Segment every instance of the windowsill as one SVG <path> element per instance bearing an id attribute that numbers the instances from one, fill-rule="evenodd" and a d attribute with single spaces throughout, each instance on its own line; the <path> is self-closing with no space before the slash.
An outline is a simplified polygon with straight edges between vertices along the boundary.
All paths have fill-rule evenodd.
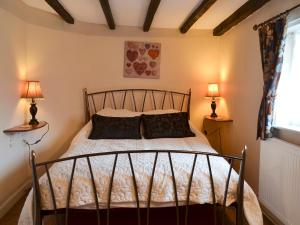
<path id="1" fill-rule="evenodd" d="M 285 128 L 279 127 L 273 127 L 273 137 L 275 137 L 282 140 L 286 141 L 286 142 L 300 146 L 300 131 L 293 130 Z"/>

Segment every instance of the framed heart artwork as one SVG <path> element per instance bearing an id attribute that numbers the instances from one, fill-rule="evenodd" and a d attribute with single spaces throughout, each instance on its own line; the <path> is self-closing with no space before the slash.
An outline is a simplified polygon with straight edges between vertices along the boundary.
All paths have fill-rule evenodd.
<path id="1" fill-rule="evenodd" d="M 124 77 L 133 78 L 140 78 L 159 79 L 160 75 L 160 65 L 161 45 L 160 43 L 140 42 L 126 41 L 124 51 Z"/>

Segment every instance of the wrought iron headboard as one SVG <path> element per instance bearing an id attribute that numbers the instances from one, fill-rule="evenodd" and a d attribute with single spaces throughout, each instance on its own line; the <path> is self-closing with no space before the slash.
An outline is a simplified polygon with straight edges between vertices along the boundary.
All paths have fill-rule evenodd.
<path id="1" fill-rule="evenodd" d="M 86 88 L 82 91 L 84 92 L 85 114 L 85 121 L 88 122 L 91 116 L 96 113 L 100 110 L 109 107 L 116 109 L 129 109 L 133 111 L 139 111 L 143 112 L 148 110 L 165 109 L 176 109 L 180 111 L 186 111 L 190 116 L 191 89 L 186 93 L 179 92 L 175 91 L 162 90 L 154 89 L 127 89 L 111 90 L 89 93 L 88 93 Z"/>

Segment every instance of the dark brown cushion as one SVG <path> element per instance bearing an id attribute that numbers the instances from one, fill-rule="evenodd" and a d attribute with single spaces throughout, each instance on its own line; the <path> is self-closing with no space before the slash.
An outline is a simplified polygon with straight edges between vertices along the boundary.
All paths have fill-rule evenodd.
<path id="1" fill-rule="evenodd" d="M 92 130 L 89 136 L 89 139 L 141 139 L 140 126 L 141 121 L 141 117 L 140 116 L 134 117 L 111 117 L 101 116 L 95 113 L 92 117 Z"/>
<path id="2" fill-rule="evenodd" d="M 195 135 L 190 129 L 189 123 L 188 120 L 188 115 L 185 111 L 180 113 L 175 113 L 155 115 L 142 115 L 142 122 L 144 130 L 143 134 L 146 139 L 163 138 L 177 138 L 190 137 L 194 137 Z"/>

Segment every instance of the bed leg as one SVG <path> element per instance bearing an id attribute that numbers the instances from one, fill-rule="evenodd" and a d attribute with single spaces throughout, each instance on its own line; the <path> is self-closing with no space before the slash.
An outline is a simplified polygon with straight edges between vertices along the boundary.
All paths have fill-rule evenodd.
<path id="1" fill-rule="evenodd" d="M 238 206 L 237 204 L 236 219 L 237 220 L 236 223 L 238 225 L 243 225 L 244 223 L 244 211 L 243 207 L 244 203 L 244 181 L 245 167 L 247 148 L 247 146 L 245 146 L 242 152 L 242 160 L 240 165 L 239 178 L 238 189 L 237 194 L 238 200 L 237 199 Z"/>
<path id="2" fill-rule="evenodd" d="M 34 221 L 34 225 L 42 225 L 42 216 L 40 214 L 36 214 L 38 215 L 35 215 Z"/>
<path id="3" fill-rule="evenodd" d="M 36 197 L 34 194 L 33 198 L 33 202 L 34 200 L 33 205 L 33 225 L 42 225 L 42 218 L 41 211 L 36 203 Z"/>
<path id="4" fill-rule="evenodd" d="M 31 159 L 32 177 L 33 196 L 33 206 L 32 204 L 33 210 L 33 224 L 36 225 L 42 225 L 41 205 L 40 196 L 40 191 L 39 187 L 38 178 L 36 167 L 36 156 L 34 151 L 32 151 L 31 154 Z"/>

